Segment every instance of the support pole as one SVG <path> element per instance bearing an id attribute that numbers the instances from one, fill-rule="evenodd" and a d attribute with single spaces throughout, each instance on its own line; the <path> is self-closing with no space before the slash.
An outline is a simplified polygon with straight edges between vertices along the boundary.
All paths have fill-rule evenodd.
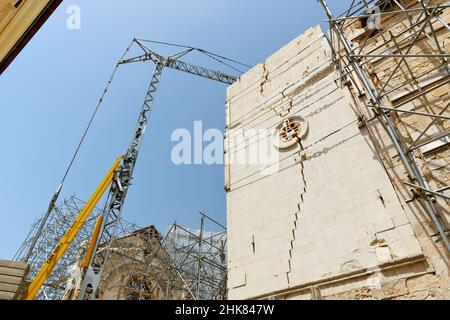
<path id="1" fill-rule="evenodd" d="M 117 181 L 110 190 L 110 201 L 103 215 L 104 222 L 100 234 L 95 244 L 95 249 L 96 255 L 93 256 L 84 277 L 80 293 L 80 299 L 86 299 L 91 300 L 95 299 L 105 265 L 109 257 L 110 246 L 115 236 L 117 229 L 117 223 L 121 216 L 123 207 L 128 190 L 131 184 L 132 177 L 148 123 L 164 68 L 166 62 L 162 61 L 156 65 L 145 98 L 131 142 L 123 161 L 123 165 L 117 176 Z M 103 250 L 99 250 L 100 245 L 104 246 Z"/>
<path id="2" fill-rule="evenodd" d="M 430 190 L 427 182 L 421 170 L 417 164 L 417 160 L 413 152 L 409 151 L 407 146 L 405 145 L 400 137 L 392 120 L 383 110 L 389 109 L 379 97 L 377 90 L 366 70 L 362 67 L 360 58 L 354 56 L 354 51 L 350 42 L 342 29 L 342 22 L 336 22 L 332 13 L 325 0 L 317 0 L 322 6 L 329 20 L 330 24 L 331 32 L 335 32 L 339 42 L 343 45 L 343 48 L 351 66 L 361 82 L 370 99 L 371 105 L 366 107 L 374 107 L 377 111 L 377 117 L 385 129 L 400 157 L 408 173 L 411 182 L 417 182 L 421 188 Z M 446 248 L 450 253 L 450 243 L 444 225 L 439 216 L 435 205 L 429 197 L 421 201 L 425 209 L 435 225 L 444 242 Z M 438 9 L 436 8 L 433 13 Z"/>

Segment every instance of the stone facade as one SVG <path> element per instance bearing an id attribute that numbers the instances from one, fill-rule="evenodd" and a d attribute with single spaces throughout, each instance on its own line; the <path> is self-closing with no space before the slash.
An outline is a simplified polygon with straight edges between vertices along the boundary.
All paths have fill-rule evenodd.
<path id="1" fill-rule="evenodd" d="M 384 131 L 374 121 L 365 126 L 358 120 L 365 114 L 362 107 L 365 97 L 358 97 L 353 88 L 342 87 L 331 56 L 330 46 L 320 27 L 313 27 L 244 75 L 228 89 L 225 170 L 227 197 L 229 280 L 229 299 L 410 299 L 449 298 L 449 258 L 441 243 L 432 237 L 436 232 L 423 209 L 415 202 L 410 202 L 411 195 L 402 182 L 406 178 L 405 171 Z M 287 138 L 277 131 L 287 123 L 297 121 L 297 127 L 287 135 L 290 144 L 285 148 L 274 147 L 272 151 L 279 161 L 274 165 L 252 159 L 257 144 L 266 136 Z M 449 160 L 445 152 L 435 156 L 443 163 Z M 256 137 L 251 133 L 256 130 L 261 133 Z M 441 207 L 448 209 L 447 203 L 441 203 Z"/>

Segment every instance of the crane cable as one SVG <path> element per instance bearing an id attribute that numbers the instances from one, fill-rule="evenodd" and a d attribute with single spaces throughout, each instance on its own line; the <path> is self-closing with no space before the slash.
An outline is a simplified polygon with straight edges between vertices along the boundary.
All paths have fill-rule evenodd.
<path id="1" fill-rule="evenodd" d="M 199 48 L 183 45 L 182 45 L 166 42 L 157 41 L 153 40 L 137 39 L 138 41 L 159 44 L 169 46 L 184 48 L 189 49 L 193 49 L 205 54 L 211 58 L 218 61 L 223 64 L 233 69 L 242 73 L 243 72 L 237 69 L 236 69 L 228 64 L 227 64 L 220 60 L 221 59 L 249 68 L 253 68 L 253 66 L 222 56 L 206 50 Z"/>
<path id="2" fill-rule="evenodd" d="M 37 241 L 41 234 L 51 212 L 54 208 L 59 197 L 60 193 L 69 174 L 91 127 L 107 93 L 117 71 L 120 65 L 119 62 L 123 60 L 135 42 L 135 39 L 133 39 L 116 65 L 94 111 L 71 159 L 62 179 L 57 188 L 50 202 L 46 212 L 41 219 L 40 224 L 35 236 L 34 236 L 24 260 L 26 263 L 30 258 L 36 245 Z M 233 69 L 242 73 L 240 70 L 221 60 L 221 59 L 241 65 L 250 68 L 251 66 L 216 54 L 199 48 L 192 47 L 174 44 L 172 43 L 162 42 L 150 40 L 138 40 L 140 41 L 154 43 L 171 46 L 190 49 L 188 51 L 194 50 L 198 51 L 223 64 Z"/>
<path id="3" fill-rule="evenodd" d="M 114 70 L 111 75 L 105 88 L 93 113 L 80 141 L 65 173 L 61 182 L 63 185 L 74 163 L 83 144 L 97 114 L 102 104 L 111 84 L 120 65 L 121 64 L 117 63 Z M 123 60 L 126 55 L 131 48 L 134 41 L 128 46 L 125 52 L 121 57 L 119 61 Z"/>
<path id="4" fill-rule="evenodd" d="M 91 128 L 95 118 L 100 108 L 117 72 L 120 65 L 121 64 L 117 63 L 112 73 L 93 113 L 83 134 L 71 159 L 62 179 L 57 188 L 49 204 L 48 208 L 46 212 L 41 219 L 38 230 L 36 232 L 24 258 L 24 262 L 28 262 L 33 252 L 37 242 L 44 228 L 50 214 L 54 208 L 59 197 L 60 193 L 77 157 L 84 142 Z M 132 41 L 125 51 L 121 57 L 119 61 L 123 60 L 133 45 L 134 41 Z"/>

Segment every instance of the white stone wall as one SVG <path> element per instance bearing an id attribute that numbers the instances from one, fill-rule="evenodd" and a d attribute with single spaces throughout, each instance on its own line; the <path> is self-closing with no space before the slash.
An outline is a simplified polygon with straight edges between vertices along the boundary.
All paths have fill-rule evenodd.
<path id="1" fill-rule="evenodd" d="M 228 231 L 229 299 L 245 299 L 269 296 L 274 293 L 360 272 L 424 255 L 391 183 L 364 128 L 360 130 L 348 90 L 337 83 L 327 41 L 319 27 L 314 27 L 287 45 L 262 64 L 255 67 L 229 88 L 227 105 L 226 172 Z M 260 171 L 269 168 L 264 164 L 236 164 L 231 160 L 240 149 L 250 149 L 255 141 L 245 141 L 245 133 L 255 129 L 275 129 L 285 118 L 301 115 L 308 123 L 309 131 L 305 139 L 292 149 L 279 151 L 279 169 L 271 176 Z M 365 285 L 377 286 L 376 280 L 369 283 L 356 283 L 356 287 Z M 234 143 L 236 136 L 242 137 L 241 143 Z"/>

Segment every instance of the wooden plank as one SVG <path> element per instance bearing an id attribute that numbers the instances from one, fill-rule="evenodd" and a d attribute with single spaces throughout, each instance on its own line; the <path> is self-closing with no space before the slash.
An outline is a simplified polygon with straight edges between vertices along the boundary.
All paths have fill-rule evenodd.
<path id="1" fill-rule="evenodd" d="M 13 300 L 15 297 L 15 293 L 6 292 L 2 291 L 0 291 L 0 300 Z"/>
<path id="2" fill-rule="evenodd" d="M 0 275 L 0 283 L 11 284 L 20 285 L 22 281 L 22 279 L 21 277 L 17 277 L 11 276 Z"/>
<path id="3" fill-rule="evenodd" d="M 6 284 L 0 283 L 0 291 L 15 293 L 17 293 L 19 288 L 19 285 L 10 284 Z"/>
<path id="4" fill-rule="evenodd" d="M 13 276 L 17 276 L 23 278 L 26 272 L 26 270 L 12 268 L 2 267 L 0 265 L 0 275 Z"/>
<path id="5" fill-rule="evenodd" d="M 14 268 L 15 269 L 28 270 L 28 264 L 19 262 L 3 260 L 0 260 L 0 267 Z"/>

